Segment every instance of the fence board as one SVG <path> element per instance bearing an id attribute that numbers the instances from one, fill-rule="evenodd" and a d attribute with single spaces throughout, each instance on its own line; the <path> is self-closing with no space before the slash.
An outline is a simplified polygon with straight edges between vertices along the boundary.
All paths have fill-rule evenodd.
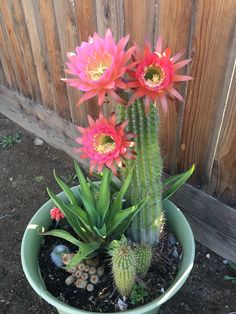
<path id="1" fill-rule="evenodd" d="M 186 0 L 176 0 L 174 6 L 172 0 L 161 0 L 159 3 L 159 18 L 157 30 L 158 34 L 163 37 L 163 47 L 171 47 L 172 55 L 174 55 L 183 49 L 186 49 L 185 57 L 191 58 L 192 54 L 191 47 L 191 39 L 193 24 L 194 7 L 192 1 Z M 168 102 L 168 113 L 166 116 L 161 109 L 160 111 L 160 130 L 161 148 L 165 162 L 165 171 L 172 173 L 176 171 L 177 161 L 177 156 L 183 119 L 184 105 L 185 104 L 175 99 Z M 184 96 L 186 91 L 187 83 L 183 83 L 178 86 L 179 93 Z M 184 74 L 189 73 L 189 68 L 185 67 L 186 68 L 177 72 L 180 74 Z"/>
<path id="2" fill-rule="evenodd" d="M 236 63 L 234 66 L 234 74 L 232 77 L 231 86 L 229 93 L 222 127 L 220 135 L 214 160 L 213 168 L 211 177 L 210 188 L 210 193 L 213 195 L 217 195 L 220 200 L 228 204 L 228 205 L 236 207 L 236 191 L 235 187 L 236 171 L 236 130 L 235 126 L 236 118 L 236 70 L 235 72 Z"/>
<path id="3" fill-rule="evenodd" d="M 180 148 L 178 164 L 180 169 L 186 169 L 196 162 L 197 166 L 197 170 L 190 181 L 200 187 L 205 186 L 208 182 L 210 174 L 208 170 L 211 143 L 215 132 L 219 132 L 219 125 L 216 125 L 216 114 L 225 103 L 219 101 L 222 90 L 227 62 L 226 58 L 230 43 L 232 29 L 236 16 L 236 3 L 234 0 L 224 1 L 220 0 L 212 1 L 204 1 L 202 0 L 197 2 L 196 11 L 193 47 L 195 51 L 192 66 L 192 75 L 195 79 L 189 85 L 186 102 Z"/>
<path id="4" fill-rule="evenodd" d="M 43 52 L 42 46 L 43 42 L 40 40 L 38 32 L 38 26 L 36 23 L 36 16 L 34 8 L 34 5 L 38 4 L 37 2 L 33 2 L 29 0 L 25 0 L 21 2 L 23 9 L 26 21 L 29 37 L 30 37 L 31 47 L 34 59 L 34 62 L 36 66 L 36 71 L 38 79 L 39 84 L 39 88 L 42 96 L 42 104 L 46 106 L 47 108 L 52 109 L 54 104 L 53 97 L 49 75 L 46 68 L 46 62 L 43 56 Z M 37 16 L 39 12 L 39 9 L 37 9 Z"/>
<path id="5" fill-rule="evenodd" d="M 62 117 L 70 121 L 70 113 L 68 101 L 67 96 L 65 83 L 60 80 L 64 75 L 62 71 L 63 67 L 60 48 L 57 28 L 56 24 L 53 4 L 53 0 L 40 0 L 40 9 L 45 36 L 46 46 L 46 52 L 48 56 L 48 66 L 51 80 L 52 84 L 52 88 L 54 100 L 54 108 L 57 113 Z"/>

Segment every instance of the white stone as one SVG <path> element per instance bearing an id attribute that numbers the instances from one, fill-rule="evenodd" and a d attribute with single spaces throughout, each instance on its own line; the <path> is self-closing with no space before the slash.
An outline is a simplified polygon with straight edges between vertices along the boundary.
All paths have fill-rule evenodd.
<path id="1" fill-rule="evenodd" d="M 44 143 L 45 142 L 41 139 L 37 137 L 36 137 L 34 141 L 34 145 L 39 146 L 43 145 Z"/>

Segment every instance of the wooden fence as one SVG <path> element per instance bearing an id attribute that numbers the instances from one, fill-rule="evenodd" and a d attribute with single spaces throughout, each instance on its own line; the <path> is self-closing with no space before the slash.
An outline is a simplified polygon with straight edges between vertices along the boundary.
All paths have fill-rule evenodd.
<path id="1" fill-rule="evenodd" d="M 167 173 L 174 173 L 185 170 L 195 163 L 197 168 L 191 182 L 193 186 L 223 202 L 228 206 L 235 207 L 236 195 L 236 105 L 236 79 L 235 66 L 236 44 L 236 0 L 26 0 L 0 0 L 0 7 L 0 111 L 28 129 L 68 152 L 73 143 L 73 137 L 76 133 L 71 123 L 86 125 L 87 112 L 96 117 L 97 111 L 94 100 L 81 105 L 79 109 L 75 106 L 80 95 L 75 89 L 66 86 L 59 78 L 66 76 L 63 71 L 65 65 L 67 52 L 72 50 L 96 30 L 102 35 L 109 26 L 116 39 L 129 32 L 131 36 L 131 42 L 135 41 L 142 46 L 145 40 L 149 39 L 153 47 L 157 37 L 161 34 L 164 40 L 164 44 L 170 46 L 173 54 L 185 47 L 187 56 L 194 59 L 186 71 L 195 78 L 192 82 L 180 84 L 179 92 L 185 96 L 185 102 L 170 101 L 168 114 L 164 116 L 161 110 L 161 145 Z M 233 241 L 230 245 L 231 253 L 236 242 L 236 233 L 232 231 L 228 236 Z M 236 224 L 235 210 L 232 211 L 228 223 L 232 228 L 232 220 Z M 209 218 L 214 219 L 214 213 L 210 205 L 207 209 Z M 218 220 L 214 227 L 218 230 Z"/>

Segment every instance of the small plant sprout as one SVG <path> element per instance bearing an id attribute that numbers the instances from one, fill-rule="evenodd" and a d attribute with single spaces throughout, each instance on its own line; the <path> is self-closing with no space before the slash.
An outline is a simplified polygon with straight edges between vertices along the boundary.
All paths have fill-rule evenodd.
<path id="1" fill-rule="evenodd" d="M 15 133 L 17 134 L 12 134 L 4 136 L 0 138 L 0 146 L 3 148 L 10 148 L 16 144 L 17 143 L 23 142 L 22 141 L 22 137 L 21 133 Z"/>
<path id="2" fill-rule="evenodd" d="M 130 297 L 131 303 L 134 304 L 143 303 L 145 301 L 145 297 L 148 296 L 148 292 L 145 288 L 141 283 L 135 283 L 135 284 L 132 290 Z"/>
<path id="3" fill-rule="evenodd" d="M 236 267 L 236 263 L 230 261 L 229 263 L 229 267 L 230 267 L 232 272 L 235 273 L 235 275 L 231 276 L 232 275 L 225 275 L 224 278 L 225 280 L 230 281 L 234 284 L 236 284 Z"/>

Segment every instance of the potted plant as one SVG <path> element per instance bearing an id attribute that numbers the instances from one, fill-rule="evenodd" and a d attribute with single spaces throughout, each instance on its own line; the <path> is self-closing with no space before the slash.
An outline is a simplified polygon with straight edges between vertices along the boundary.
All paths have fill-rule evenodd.
<path id="1" fill-rule="evenodd" d="M 88 115 L 88 128 L 77 127 L 81 134 L 76 140 L 80 147 L 74 151 L 90 161 L 90 173 L 97 176 L 99 182 L 93 182 L 84 176 L 76 161 L 75 168 L 79 182 L 78 186 L 70 188 L 54 173 L 55 179 L 64 192 L 57 195 L 48 190 L 51 199 L 38 210 L 27 227 L 22 242 L 22 262 L 24 271 L 31 285 L 40 296 L 56 307 L 59 313 L 69 314 L 93 312 L 97 313 L 103 311 L 109 313 L 125 309 L 128 313 L 156 313 L 160 306 L 176 293 L 185 281 L 191 270 L 194 258 L 194 239 L 189 225 L 180 210 L 167 199 L 187 180 L 194 170 L 194 166 L 184 173 L 162 180 L 162 162 L 158 140 L 158 117 L 157 104 L 159 100 L 165 112 L 167 111 L 167 96 L 177 97 L 181 101 L 182 97 L 174 88 L 174 83 L 191 79 L 191 77 L 176 74 L 177 70 L 189 63 L 189 59 L 175 63 L 184 53 L 183 51 L 171 58 L 169 47 L 162 52 L 162 41 L 159 37 L 154 53 L 147 43 L 142 54 L 137 44 L 125 51 L 129 36 L 123 38 L 116 44 L 109 29 L 103 39 L 96 33 L 76 49 L 76 53 L 68 53 L 67 72 L 75 77 L 64 79 L 66 83 L 84 92 L 79 101 L 78 105 L 97 95 L 100 108 L 100 115 L 95 121 Z M 61 300 L 47 289 L 47 280 L 50 274 L 39 269 L 39 260 L 44 255 L 45 243 L 42 239 L 61 239 L 62 244 L 56 242 L 50 248 L 51 265 L 64 275 L 63 285 L 70 295 L 73 293 L 85 303 L 82 307 L 73 306 L 70 300 Z M 173 263 L 173 256 L 177 254 L 177 263 L 173 272 L 169 272 L 174 279 L 168 278 L 169 287 L 158 287 L 155 267 L 163 258 L 160 252 L 160 242 L 168 249 L 164 254 L 168 255 Z M 106 118 L 101 110 L 108 94 L 116 101 L 115 113 Z M 105 289 L 110 290 L 102 296 L 102 301 L 98 300 Z M 107 302 L 113 305 L 103 307 Z M 55 287 L 60 281 L 55 280 Z M 90 301 L 96 306 L 91 307 Z M 173 242 L 169 241 L 171 234 Z M 98 309 L 95 304 L 100 304 Z"/>

